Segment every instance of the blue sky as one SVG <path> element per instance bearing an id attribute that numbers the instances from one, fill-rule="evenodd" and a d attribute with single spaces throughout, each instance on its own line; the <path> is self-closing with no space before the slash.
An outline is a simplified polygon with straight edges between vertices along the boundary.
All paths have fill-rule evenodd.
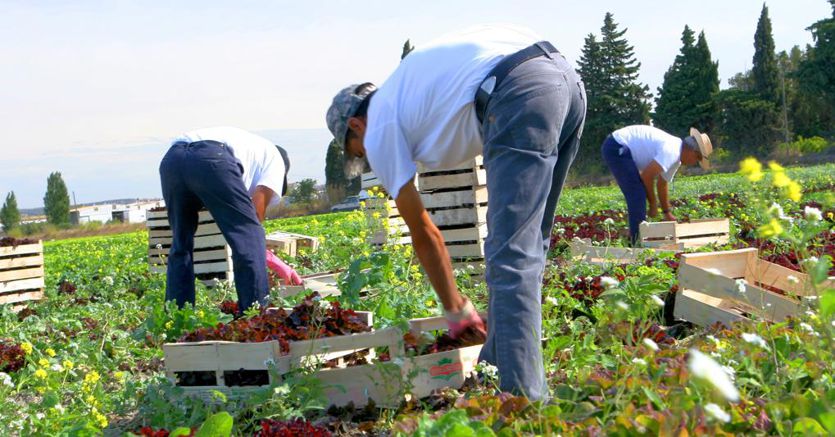
<path id="1" fill-rule="evenodd" d="M 642 64 L 641 79 L 655 90 L 678 50 L 684 24 L 705 32 L 723 80 L 751 66 L 753 36 L 762 3 L 758 0 L 660 1 L 656 0 L 514 1 L 291 1 L 36 1 L 0 0 L 0 128 L 4 152 L 0 161 L 0 197 L 14 189 L 21 207 L 40 207 L 49 171 L 60 171 L 80 203 L 122 197 L 152 197 L 160 195 L 157 167 L 170 138 L 185 130 L 212 125 L 233 125 L 260 133 L 289 148 L 293 162 L 290 181 L 308 177 L 324 180 L 324 152 L 328 139 L 323 115 L 334 93 L 347 83 L 369 80 L 381 83 L 396 66 L 404 39 L 409 38 L 417 45 L 448 31 L 479 23 L 504 22 L 527 26 L 554 43 L 570 60 L 577 61 L 585 35 L 598 32 L 605 12 L 613 11 Z M 807 26 L 832 13 L 826 0 L 775 0 L 768 2 L 778 51 L 812 42 Z"/>

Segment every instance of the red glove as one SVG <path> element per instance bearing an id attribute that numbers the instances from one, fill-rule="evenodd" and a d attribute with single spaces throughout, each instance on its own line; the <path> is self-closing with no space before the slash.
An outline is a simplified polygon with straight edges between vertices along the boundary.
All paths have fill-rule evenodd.
<path id="1" fill-rule="evenodd" d="M 282 261 L 273 253 L 269 249 L 266 252 L 266 263 L 268 268 L 274 272 L 288 285 L 303 285 L 303 282 L 300 276 L 288 265 Z"/>
<path id="2" fill-rule="evenodd" d="M 445 315 L 450 332 L 450 336 L 454 339 L 461 338 L 466 341 L 484 341 L 486 338 L 486 328 L 483 321 L 469 299 L 465 298 L 465 304 L 459 312 L 446 312 Z"/>

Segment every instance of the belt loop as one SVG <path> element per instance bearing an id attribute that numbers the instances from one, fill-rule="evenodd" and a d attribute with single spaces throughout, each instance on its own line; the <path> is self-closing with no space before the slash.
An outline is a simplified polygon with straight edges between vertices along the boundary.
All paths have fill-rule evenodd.
<path id="1" fill-rule="evenodd" d="M 542 43 L 543 42 L 539 42 L 535 43 L 535 45 L 542 50 L 546 57 L 553 60 L 554 59 L 551 54 L 550 50 L 547 49 Z"/>

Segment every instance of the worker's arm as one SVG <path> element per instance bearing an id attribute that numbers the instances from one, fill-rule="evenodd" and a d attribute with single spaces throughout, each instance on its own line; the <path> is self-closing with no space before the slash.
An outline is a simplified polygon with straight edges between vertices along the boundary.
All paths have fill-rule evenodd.
<path id="1" fill-rule="evenodd" d="M 270 202 L 274 193 L 271 189 L 258 184 L 252 197 L 252 202 L 255 208 L 258 219 L 261 222 L 265 221 L 266 209 Z"/>
<path id="2" fill-rule="evenodd" d="M 463 308 L 466 302 L 459 293 L 454 278 L 450 258 L 440 231 L 434 224 L 423 205 L 419 194 L 413 182 L 410 181 L 402 187 L 395 201 L 399 213 L 409 228 L 414 249 L 431 283 L 447 312 L 458 312 Z"/>
<path id="3" fill-rule="evenodd" d="M 672 221 L 676 221 L 675 217 L 672 213 L 672 207 L 669 201 L 669 185 L 667 181 L 662 175 L 657 178 L 657 192 L 662 212 L 665 220 Z"/>
<path id="4" fill-rule="evenodd" d="M 654 183 L 655 179 L 661 174 L 663 170 L 659 163 L 653 160 L 641 173 L 640 176 L 645 189 L 648 202 L 648 217 L 657 217 L 657 204 L 658 206 Z"/>

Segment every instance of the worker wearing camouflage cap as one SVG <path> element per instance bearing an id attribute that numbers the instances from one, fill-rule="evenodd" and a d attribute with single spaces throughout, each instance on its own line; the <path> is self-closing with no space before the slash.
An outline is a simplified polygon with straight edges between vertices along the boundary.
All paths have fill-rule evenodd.
<path id="1" fill-rule="evenodd" d="M 469 330 L 484 330 L 484 324 L 470 301 L 458 292 L 442 235 L 425 210 L 413 181 L 418 161 L 429 170 L 449 168 L 483 154 L 489 199 L 485 278 L 489 289 L 487 339 L 480 358 L 499 367 L 500 388 L 540 400 L 548 397 L 541 351 L 541 284 L 555 208 L 568 170 L 577 151 L 585 116 L 585 94 L 580 78 L 562 55 L 553 46 L 527 30 L 508 26 L 482 26 L 439 38 L 411 52 L 379 89 L 370 83 L 348 86 L 335 97 L 327 115 L 328 126 L 338 143 L 344 147 L 346 172 L 350 178 L 362 172 L 366 159 L 388 193 L 394 197 L 399 212 L 408 226 L 415 251 L 444 307 L 451 334 L 456 337 Z"/>

